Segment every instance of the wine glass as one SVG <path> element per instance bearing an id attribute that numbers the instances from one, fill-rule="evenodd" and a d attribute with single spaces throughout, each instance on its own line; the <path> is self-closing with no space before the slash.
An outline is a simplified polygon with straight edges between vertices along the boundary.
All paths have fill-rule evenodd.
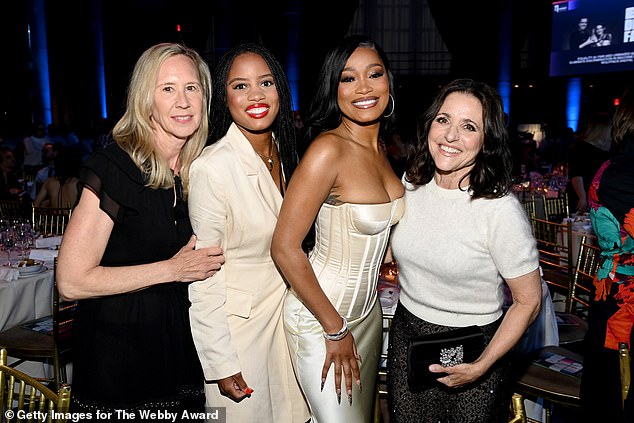
<path id="1" fill-rule="evenodd" d="M 31 226 L 29 222 L 23 221 L 15 229 L 16 233 L 16 237 L 20 244 L 21 258 L 26 259 L 28 255 L 28 250 L 30 250 L 34 242 L 33 235 L 33 231 Z"/>
<path id="2" fill-rule="evenodd" d="M 4 250 L 7 254 L 7 259 L 10 267 L 11 263 L 10 256 L 11 250 L 16 244 L 16 238 L 15 233 L 12 228 L 8 228 L 0 233 L 0 240 L 2 244 Z"/>

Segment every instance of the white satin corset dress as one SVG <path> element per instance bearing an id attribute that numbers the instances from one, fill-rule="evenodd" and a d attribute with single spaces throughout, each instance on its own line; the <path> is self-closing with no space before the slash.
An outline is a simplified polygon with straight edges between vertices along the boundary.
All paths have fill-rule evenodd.
<path id="1" fill-rule="evenodd" d="M 325 204 L 320 209 L 315 226 L 316 234 L 315 246 L 310 256 L 310 261 L 322 289 L 340 314 L 350 320 L 361 317 L 369 312 L 377 297 L 376 285 L 381 264 L 387 245 L 391 227 L 402 217 L 404 210 L 404 200 L 399 198 L 389 203 L 375 204 L 357 204 L 345 203 L 336 206 Z"/>
<path id="2" fill-rule="evenodd" d="M 400 220 L 404 212 L 404 200 L 400 198 L 384 204 L 347 204 L 335 205 L 323 204 L 317 216 L 315 246 L 310 255 L 310 261 L 322 289 L 340 314 L 347 318 L 358 352 L 362 358 L 361 373 L 362 392 L 353 383 L 353 405 L 349 404 L 345 394 L 345 384 L 342 388 L 343 398 L 340 404 L 335 393 L 333 366 L 331 366 L 322 392 L 321 388 L 321 372 L 325 358 L 325 344 L 322 334 L 322 327 L 311 312 L 290 292 L 286 298 L 284 314 L 285 328 L 294 367 L 301 387 L 309 403 L 313 423 L 360 422 L 370 421 L 373 414 L 377 368 L 381 348 L 382 315 L 377 296 L 378 274 L 388 242 L 391 227 Z"/>

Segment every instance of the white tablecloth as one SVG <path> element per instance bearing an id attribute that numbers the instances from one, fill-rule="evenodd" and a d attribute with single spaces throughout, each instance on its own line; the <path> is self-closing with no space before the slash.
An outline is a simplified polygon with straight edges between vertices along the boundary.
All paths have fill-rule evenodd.
<path id="1" fill-rule="evenodd" d="M 9 282 L 0 279 L 0 331 L 28 321 L 52 314 L 52 292 L 54 280 L 54 273 L 52 269 L 26 278 L 22 278 Z M 43 362 L 27 361 L 18 366 L 18 369 L 36 378 L 45 378 L 52 377 L 52 365 Z M 69 363 L 67 370 L 69 381 L 72 376 L 72 367 Z M 9 363 L 13 363 L 16 358 L 8 357 Z"/>
<path id="2" fill-rule="evenodd" d="M 0 280 L 0 331 L 30 320 L 50 315 L 52 311 L 52 299 L 53 273 L 52 269 L 26 278 L 22 278 L 12 281 Z"/>

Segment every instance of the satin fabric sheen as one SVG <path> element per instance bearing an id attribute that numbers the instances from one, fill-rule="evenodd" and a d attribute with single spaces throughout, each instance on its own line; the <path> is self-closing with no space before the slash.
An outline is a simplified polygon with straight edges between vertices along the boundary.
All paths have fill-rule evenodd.
<path id="1" fill-rule="evenodd" d="M 377 297 L 377 287 L 378 273 L 389 238 L 390 229 L 403 215 L 405 203 L 400 197 L 389 203 L 377 204 L 356 204 L 346 203 L 336 206 L 323 204 L 317 217 L 315 247 L 310 255 L 310 261 L 321 287 L 340 314 L 346 318 L 362 360 L 361 367 L 362 392 L 354 382 L 352 391 L 353 403 L 349 404 L 343 379 L 342 377 L 341 404 L 338 403 L 334 382 L 334 365 L 330 368 L 323 391 L 321 391 L 321 371 L 324 364 L 326 350 L 321 326 L 313 315 L 292 292 L 287 295 L 284 312 L 285 328 L 294 367 L 303 391 L 307 398 L 312 414 L 312 423 L 361 422 L 370 422 L 374 411 L 375 390 L 378 362 L 380 355 L 382 327 L 382 313 Z"/>

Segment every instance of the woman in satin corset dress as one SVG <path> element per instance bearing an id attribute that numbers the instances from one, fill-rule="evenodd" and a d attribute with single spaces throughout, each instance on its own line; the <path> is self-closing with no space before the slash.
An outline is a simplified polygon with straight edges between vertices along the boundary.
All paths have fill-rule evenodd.
<path id="1" fill-rule="evenodd" d="M 391 228 L 404 212 L 403 187 L 390 165 L 378 136 L 394 121 L 393 81 L 385 54 L 372 40 L 361 36 L 348 37 L 329 52 L 321 69 L 308 120 L 307 140 L 311 142 L 289 184 L 273 237 L 271 250 L 273 258 L 292 288 L 285 301 L 284 324 L 295 371 L 309 404 L 313 423 L 331 422 L 368 422 L 373 416 L 377 368 L 381 345 L 382 315 L 376 292 L 378 271 L 383 259 Z M 308 256 L 301 247 L 314 222 L 315 226 L 315 246 Z"/>

